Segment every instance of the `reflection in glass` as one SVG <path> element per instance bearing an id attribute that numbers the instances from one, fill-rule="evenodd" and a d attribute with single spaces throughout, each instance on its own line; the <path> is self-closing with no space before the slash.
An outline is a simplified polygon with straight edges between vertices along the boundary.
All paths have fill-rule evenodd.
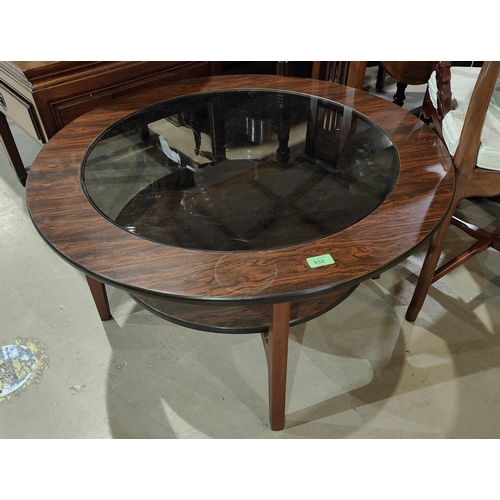
<path id="1" fill-rule="evenodd" d="M 92 147 L 82 167 L 82 182 L 88 198 L 100 212 L 125 230 L 155 241 L 179 247 L 206 250 L 259 250 L 280 247 L 314 240 L 339 231 L 362 219 L 378 207 L 389 194 L 397 178 L 399 166 L 397 151 L 387 134 L 373 123 L 351 109 L 332 102 L 305 95 L 285 92 L 232 90 L 197 94 L 167 101 L 132 114 L 106 131 Z"/>

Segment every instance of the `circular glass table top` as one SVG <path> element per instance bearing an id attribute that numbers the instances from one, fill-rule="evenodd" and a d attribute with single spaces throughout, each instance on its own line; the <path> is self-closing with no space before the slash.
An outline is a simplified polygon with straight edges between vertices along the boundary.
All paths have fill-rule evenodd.
<path id="1" fill-rule="evenodd" d="M 432 235 L 450 207 L 454 186 L 453 166 L 448 152 L 429 127 L 408 112 L 380 98 L 358 90 L 318 80 L 270 75 L 237 75 L 195 79 L 167 85 L 118 99 L 75 119 L 45 145 L 30 170 L 26 186 L 27 208 L 38 232 L 60 256 L 92 278 L 136 294 L 195 304 L 254 305 L 308 299 L 347 289 L 396 265 Z M 318 257 L 327 259 L 318 266 Z"/>
<path id="2" fill-rule="evenodd" d="M 399 172 L 399 156 L 391 138 L 375 123 L 349 107 L 318 97 L 286 91 L 241 89 L 199 93 L 166 101 L 136 112 L 117 122 L 100 135 L 90 148 L 83 162 L 81 174 L 82 187 L 87 197 L 99 212 L 124 230 L 150 240 L 185 249 L 229 251 L 263 250 L 288 246 L 316 240 L 340 231 L 363 219 L 385 201 L 396 183 Z"/>

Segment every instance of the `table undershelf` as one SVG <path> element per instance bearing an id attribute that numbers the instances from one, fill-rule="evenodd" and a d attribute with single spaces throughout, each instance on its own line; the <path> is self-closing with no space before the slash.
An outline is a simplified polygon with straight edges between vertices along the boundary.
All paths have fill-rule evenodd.
<path id="1" fill-rule="evenodd" d="M 267 333 L 272 304 L 239 306 L 231 305 L 209 305 L 194 303 L 187 303 L 136 294 L 130 294 L 134 300 L 155 314 L 174 323 L 190 328 L 205 331 L 221 333 Z M 310 320 L 323 314 L 337 305 L 348 297 L 358 286 L 354 286 L 346 289 L 338 290 L 324 294 L 291 302 L 290 321 L 290 327 Z"/>

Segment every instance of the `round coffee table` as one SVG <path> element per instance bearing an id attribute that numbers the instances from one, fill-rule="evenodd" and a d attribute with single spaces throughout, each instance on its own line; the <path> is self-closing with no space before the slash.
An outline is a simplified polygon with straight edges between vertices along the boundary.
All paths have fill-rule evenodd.
<path id="1" fill-rule="evenodd" d="M 102 319 L 110 318 L 104 283 L 124 289 L 149 310 L 171 321 L 202 330 L 231 333 L 261 332 L 268 361 L 271 429 L 284 428 L 288 327 L 324 313 L 346 298 L 358 284 L 385 271 L 407 257 L 434 232 L 447 212 L 454 188 L 453 167 L 447 150 L 429 128 L 409 113 L 373 95 L 328 82 L 287 77 L 251 75 L 197 79 L 163 87 L 120 100 L 81 116 L 56 135 L 40 152 L 27 178 L 27 201 L 32 220 L 43 238 L 59 255 L 86 274 Z"/>

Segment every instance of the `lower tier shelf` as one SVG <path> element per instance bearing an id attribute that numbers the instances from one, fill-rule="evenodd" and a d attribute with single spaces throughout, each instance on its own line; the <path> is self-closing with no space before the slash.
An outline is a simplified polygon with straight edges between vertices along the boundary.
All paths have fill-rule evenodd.
<path id="1" fill-rule="evenodd" d="M 178 302 L 136 294 L 130 294 L 134 300 L 155 314 L 167 320 L 180 325 L 199 330 L 221 333 L 262 333 L 268 330 L 270 316 L 272 305 L 248 305 L 244 306 L 212 305 L 203 305 Z M 357 287 L 353 287 L 297 301 L 291 303 L 290 327 L 308 321 L 325 313 L 346 299 Z"/>

